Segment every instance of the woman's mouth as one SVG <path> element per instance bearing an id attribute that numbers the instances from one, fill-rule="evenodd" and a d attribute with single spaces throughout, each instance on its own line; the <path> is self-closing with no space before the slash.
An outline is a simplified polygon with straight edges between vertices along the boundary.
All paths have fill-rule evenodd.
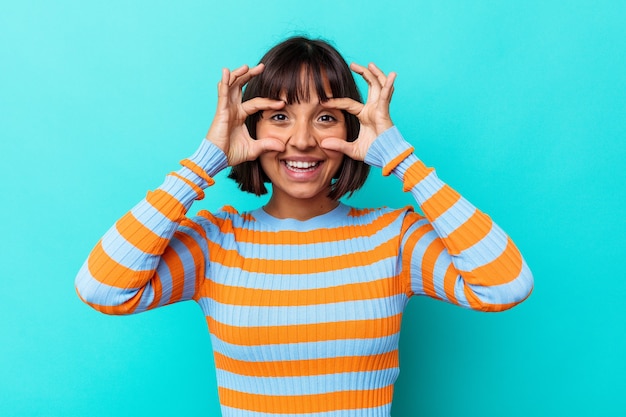
<path id="1" fill-rule="evenodd" d="M 284 160 L 283 162 L 288 170 L 299 173 L 306 172 L 314 171 L 321 163 L 321 161 L 294 161 Z"/>

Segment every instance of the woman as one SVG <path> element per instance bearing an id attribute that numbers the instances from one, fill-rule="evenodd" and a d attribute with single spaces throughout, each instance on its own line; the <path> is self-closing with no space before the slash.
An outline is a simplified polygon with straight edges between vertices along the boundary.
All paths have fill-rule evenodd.
<path id="1" fill-rule="evenodd" d="M 337 51 L 325 42 L 298 37 L 287 40 L 271 49 L 256 67 L 222 71 L 215 118 L 197 153 L 181 162 L 183 168 L 168 175 L 164 183 L 114 224 L 92 251 L 76 279 L 77 292 L 86 303 L 107 314 L 130 314 L 185 300 L 195 299 L 204 311 L 212 341 L 223 416 L 307 415 L 312 416 L 388 416 L 398 369 L 398 342 L 402 311 L 412 295 L 425 295 L 477 310 L 501 311 L 520 303 L 532 292 L 533 277 L 515 245 L 500 228 L 442 181 L 418 159 L 391 121 L 389 110 L 395 74 L 386 75 L 373 64 L 364 67 L 352 63 L 351 69 L 364 78 L 370 89 L 363 105 L 350 69 Z M 382 168 L 383 175 L 395 175 L 415 199 L 425 216 L 408 209 L 356 209 L 339 202 L 339 198 L 362 187 L 371 165 Z M 213 183 L 213 176 L 228 166 L 241 189 L 258 195 L 266 193 L 265 183 L 271 183 L 271 196 L 266 206 L 243 214 L 228 206 L 216 213 L 202 211 L 194 218 L 185 217 L 189 208 Z"/>

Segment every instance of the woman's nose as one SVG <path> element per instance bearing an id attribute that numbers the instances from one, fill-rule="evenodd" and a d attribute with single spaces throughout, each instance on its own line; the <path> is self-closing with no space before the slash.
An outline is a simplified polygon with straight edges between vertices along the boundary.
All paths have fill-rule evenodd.
<path id="1" fill-rule="evenodd" d="M 297 149 L 301 150 L 305 150 L 317 146 L 317 142 L 314 136 L 310 127 L 307 123 L 297 123 L 294 127 L 288 140 L 287 145 L 293 146 Z"/>

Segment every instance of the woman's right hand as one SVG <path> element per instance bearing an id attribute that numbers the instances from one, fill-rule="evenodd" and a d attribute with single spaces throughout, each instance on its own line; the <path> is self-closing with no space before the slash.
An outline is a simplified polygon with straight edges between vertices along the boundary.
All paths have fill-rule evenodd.
<path id="1" fill-rule="evenodd" d="M 265 67 L 262 63 L 252 68 L 245 65 L 231 72 L 225 67 L 222 71 L 222 78 L 218 85 L 218 98 L 216 114 L 205 138 L 217 146 L 226 154 L 229 166 L 234 166 L 246 161 L 255 160 L 261 153 L 269 151 L 276 151 L 280 152 L 284 150 L 284 142 L 274 138 L 266 138 L 252 139 L 244 123 L 247 117 L 259 111 L 273 109 L 280 109 L 286 104 L 282 101 L 258 97 L 242 103 L 242 88 L 251 78 L 261 73 Z"/>

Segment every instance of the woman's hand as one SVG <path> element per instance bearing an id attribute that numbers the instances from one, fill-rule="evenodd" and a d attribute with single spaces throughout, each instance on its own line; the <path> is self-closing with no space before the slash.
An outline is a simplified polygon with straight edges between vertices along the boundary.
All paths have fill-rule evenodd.
<path id="1" fill-rule="evenodd" d="M 366 67 L 353 63 L 349 67 L 364 78 L 368 85 L 368 96 L 365 104 L 359 102 L 350 98 L 342 98 L 332 99 L 322 104 L 326 107 L 344 110 L 356 116 L 360 123 L 360 131 L 356 141 L 350 142 L 336 138 L 327 138 L 321 144 L 322 148 L 341 152 L 356 160 L 364 160 L 370 145 L 382 132 L 393 126 L 389 112 L 389 107 L 394 88 L 393 84 L 397 73 L 391 72 L 388 76 L 372 63 Z"/>
<path id="2" fill-rule="evenodd" d="M 217 146 L 226 154 L 229 166 L 234 166 L 246 161 L 254 160 L 262 153 L 268 151 L 284 151 L 284 143 L 277 139 L 268 138 L 252 139 L 244 122 L 248 116 L 262 110 L 283 108 L 285 102 L 257 97 L 242 103 L 242 88 L 251 78 L 261 73 L 264 68 L 263 63 L 251 68 L 245 65 L 231 72 L 227 69 L 222 69 L 222 77 L 218 85 L 218 98 L 216 114 L 205 138 Z"/>

